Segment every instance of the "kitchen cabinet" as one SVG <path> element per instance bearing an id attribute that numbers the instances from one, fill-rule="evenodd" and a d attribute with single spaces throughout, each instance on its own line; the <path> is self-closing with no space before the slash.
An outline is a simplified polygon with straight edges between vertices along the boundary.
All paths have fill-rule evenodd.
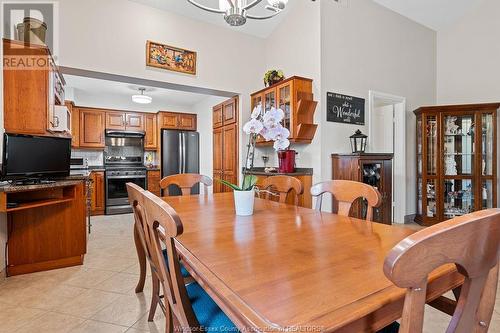
<path id="1" fill-rule="evenodd" d="M 144 117 L 145 138 L 144 142 L 144 146 L 145 150 L 157 150 L 158 148 L 158 134 L 157 119 L 157 115 L 155 114 L 145 114 Z"/>
<path id="2" fill-rule="evenodd" d="M 487 104 L 478 104 L 422 107 L 414 111 L 416 118 L 416 199 L 417 211 L 415 222 L 425 226 L 430 226 L 449 219 L 476 211 L 497 207 L 497 113 L 500 108 L 500 103 L 491 103 Z"/>
<path id="3" fill-rule="evenodd" d="M 260 104 L 264 113 L 269 111 L 272 107 L 282 109 L 285 115 L 281 125 L 290 130 L 290 135 L 289 140 L 293 143 L 311 143 L 315 135 L 318 124 L 314 124 L 314 114 L 318 103 L 314 99 L 312 89 L 312 80 L 296 76 L 293 76 L 274 85 L 256 92 L 251 95 L 251 109 Z M 266 142 L 261 136 L 257 140 L 257 145 L 272 145 L 272 142 Z"/>
<path id="4" fill-rule="evenodd" d="M 71 113 L 71 131 L 72 139 L 71 144 L 72 148 L 79 148 L 79 140 L 80 142 L 79 136 L 80 130 L 79 126 L 80 122 L 80 114 L 79 109 L 75 106 L 73 102 L 67 101 L 66 100 L 66 105 L 70 111 Z"/>
<path id="5" fill-rule="evenodd" d="M 105 140 L 104 136 L 105 128 L 105 112 L 101 110 L 96 109 L 80 108 L 80 115 L 79 148 L 105 148 Z"/>
<path id="6" fill-rule="evenodd" d="M 134 113 L 115 111 L 106 111 L 106 129 L 118 130 L 139 131 L 144 131 L 144 118 L 143 114 L 138 113 Z"/>
<path id="7" fill-rule="evenodd" d="M 59 72 L 48 47 L 30 44 L 11 40 L 3 39 L 3 57 L 4 61 L 3 78 L 3 107 L 4 127 L 6 132 L 24 134 L 69 137 L 70 133 L 52 133 L 49 129 L 55 124 L 54 109 L 56 105 L 64 105 L 64 78 Z M 20 57 L 41 58 L 45 59 L 43 67 L 31 68 L 20 68 Z M 9 66 L 17 66 L 10 69 Z"/>
<path id="8" fill-rule="evenodd" d="M 196 131 L 197 127 L 197 115 L 195 114 L 180 113 L 168 112 L 159 112 L 160 125 L 160 129 L 170 129 L 189 130 Z"/>
<path id="9" fill-rule="evenodd" d="M 238 124 L 238 97 L 235 97 L 213 107 L 213 178 L 225 180 L 234 184 L 238 184 L 239 177 L 238 164 L 239 152 L 238 143 L 239 139 Z M 214 193 L 227 192 L 232 190 L 216 181 L 214 184 Z"/>
<path id="10" fill-rule="evenodd" d="M 91 215 L 103 215 L 105 210 L 105 183 L 104 172 L 100 171 L 93 171 L 91 174 L 92 185 L 91 206 Z"/>
<path id="11" fill-rule="evenodd" d="M 364 154 L 332 154 L 332 179 L 337 180 L 348 180 L 360 182 L 368 184 L 378 189 L 382 197 L 382 205 L 378 208 L 374 209 L 373 221 L 386 224 L 392 224 L 392 166 L 393 154 L 362 153 Z M 366 214 L 366 202 L 362 199 L 358 199 L 352 206 L 350 216 L 364 219 Z M 333 199 L 333 212 L 336 212 L 338 208 L 338 202 Z"/>
<path id="12" fill-rule="evenodd" d="M 148 170 L 147 173 L 147 185 L 148 191 L 158 196 L 161 196 L 161 192 L 160 185 L 161 175 L 159 170 Z"/>

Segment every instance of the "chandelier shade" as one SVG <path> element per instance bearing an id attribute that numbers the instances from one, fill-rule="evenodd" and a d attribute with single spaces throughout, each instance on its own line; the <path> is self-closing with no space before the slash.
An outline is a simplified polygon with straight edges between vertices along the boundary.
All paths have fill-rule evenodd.
<path id="1" fill-rule="evenodd" d="M 133 95 L 132 97 L 132 101 L 139 104 L 148 104 L 152 103 L 152 97 L 145 95 L 144 94 L 144 93 L 146 89 L 144 88 L 139 88 L 140 94 Z"/>

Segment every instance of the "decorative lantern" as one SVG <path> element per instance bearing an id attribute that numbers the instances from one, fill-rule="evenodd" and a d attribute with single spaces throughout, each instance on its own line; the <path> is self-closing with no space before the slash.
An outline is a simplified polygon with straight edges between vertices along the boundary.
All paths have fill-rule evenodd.
<path id="1" fill-rule="evenodd" d="M 352 153 L 364 153 L 366 148 L 367 138 L 366 134 L 365 136 L 359 129 L 351 136 L 350 137 Z"/>

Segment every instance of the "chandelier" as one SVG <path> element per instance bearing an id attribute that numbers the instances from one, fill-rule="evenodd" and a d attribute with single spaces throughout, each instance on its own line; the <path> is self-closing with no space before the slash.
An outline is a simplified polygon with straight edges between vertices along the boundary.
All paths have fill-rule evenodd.
<path id="1" fill-rule="evenodd" d="M 227 23 L 232 26 L 240 26 L 245 24 L 248 19 L 262 20 L 271 18 L 277 15 L 284 10 L 288 0 L 267 0 L 266 9 L 272 12 L 269 15 L 259 16 L 248 14 L 248 10 L 265 0 L 219 0 L 219 8 L 213 8 L 200 4 L 194 0 L 186 0 L 191 4 L 201 9 L 214 13 L 224 14 L 224 18 Z"/>

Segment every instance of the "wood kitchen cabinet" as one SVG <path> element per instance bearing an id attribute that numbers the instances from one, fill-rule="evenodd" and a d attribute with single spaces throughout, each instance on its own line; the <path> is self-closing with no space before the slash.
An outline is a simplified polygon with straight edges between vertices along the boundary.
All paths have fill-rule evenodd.
<path id="1" fill-rule="evenodd" d="M 224 105 L 220 104 L 214 107 L 213 108 L 213 128 L 218 128 L 223 126 L 223 106 Z"/>
<path id="2" fill-rule="evenodd" d="M 105 148 L 105 140 L 104 136 L 105 128 L 105 112 L 101 110 L 95 109 L 80 108 L 79 112 L 80 116 L 79 147 L 82 148 Z"/>
<path id="3" fill-rule="evenodd" d="M 159 118 L 160 129 L 171 129 L 188 130 L 197 131 L 197 115 L 195 114 L 182 113 L 166 112 L 161 112 L 158 114 Z"/>
<path id="4" fill-rule="evenodd" d="M 69 137 L 70 133 L 54 133 L 49 130 L 54 124 L 54 109 L 56 105 L 64 105 L 64 80 L 57 67 L 48 48 L 43 46 L 5 39 L 3 39 L 3 98 L 4 102 L 3 106 L 4 126 L 6 132 L 24 134 Z M 44 59 L 42 67 L 23 67 L 20 62 L 24 57 Z"/>
<path id="5" fill-rule="evenodd" d="M 71 131 L 72 139 L 71 144 L 72 148 L 79 148 L 79 140 L 80 142 L 79 136 L 80 130 L 79 126 L 80 122 L 80 117 L 79 108 L 75 107 L 74 103 L 70 101 L 66 101 L 65 103 L 71 113 Z"/>
<path id="6" fill-rule="evenodd" d="M 144 117 L 145 138 L 144 142 L 144 146 L 145 150 L 158 150 L 158 137 L 157 114 L 145 114 Z"/>
<path id="7" fill-rule="evenodd" d="M 267 112 L 273 108 L 283 109 L 285 116 L 281 124 L 290 131 L 290 135 L 289 140 L 293 143 L 311 143 L 315 135 L 318 124 L 314 124 L 314 115 L 317 105 L 317 101 L 314 101 L 312 89 L 312 80 L 303 77 L 293 76 L 274 85 L 256 92 L 251 95 L 251 109 L 260 104 L 262 106 L 263 112 Z M 272 142 L 267 142 L 260 136 L 257 141 L 257 145 L 272 145 Z"/>
<path id="8" fill-rule="evenodd" d="M 332 179 L 337 180 L 349 180 L 366 183 L 378 189 L 382 197 L 382 205 L 378 208 L 374 209 L 373 221 L 386 224 L 392 224 L 392 166 L 393 154 L 364 153 L 362 154 L 332 154 Z M 364 219 L 366 213 L 366 204 L 363 199 L 357 199 L 351 208 L 350 216 Z M 338 202 L 333 199 L 333 212 L 337 212 L 338 206 Z"/>
<path id="9" fill-rule="evenodd" d="M 147 173 L 147 185 L 148 191 L 158 196 L 161 196 L 161 192 L 160 185 L 161 175 L 160 170 L 148 170 Z"/>
<path id="10" fill-rule="evenodd" d="M 91 215 L 103 215 L 105 210 L 105 183 L 104 172 L 100 171 L 95 171 L 91 173 L 92 186 L 91 205 Z"/>
<path id="11" fill-rule="evenodd" d="M 137 131 L 144 131 L 144 115 L 140 113 L 134 113 L 115 111 L 106 111 L 106 129 L 118 130 Z"/>

